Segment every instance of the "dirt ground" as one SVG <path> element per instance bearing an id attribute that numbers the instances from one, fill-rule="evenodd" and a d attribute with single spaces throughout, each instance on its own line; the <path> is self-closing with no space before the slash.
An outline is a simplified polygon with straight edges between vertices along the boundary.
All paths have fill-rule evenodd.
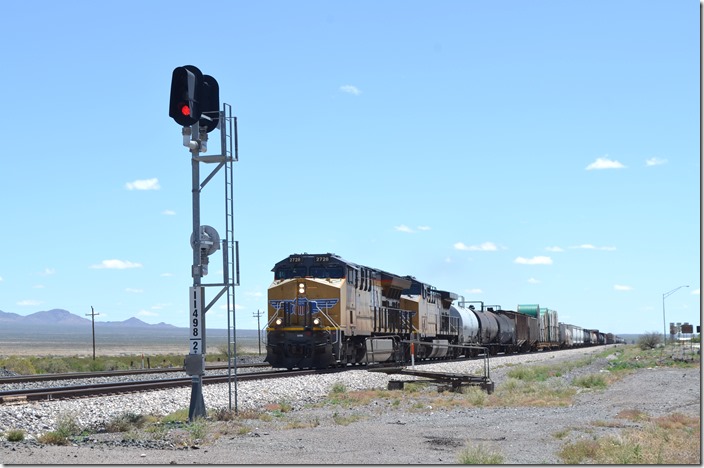
<path id="1" fill-rule="evenodd" d="M 0 448 L 0 461 L 4 464 L 273 464 L 457 464 L 460 452 L 465 448 L 479 445 L 502 455 L 505 464 L 560 464 L 557 454 L 562 446 L 571 441 L 619 433 L 639 424 L 618 417 L 622 411 L 641 411 L 652 417 L 676 413 L 699 417 L 701 410 L 701 368 L 669 368 L 641 369 L 602 390 L 583 391 L 576 396 L 572 405 L 565 407 L 493 407 L 489 408 L 382 406 L 375 402 L 364 408 L 307 408 L 290 414 L 289 418 L 304 422 L 314 420 L 318 425 L 296 428 L 253 420 L 249 431 L 224 433 L 212 442 L 175 449 L 153 449 L 130 446 L 111 447 L 101 444 L 59 447 L 4 443 Z M 365 416 L 347 425 L 335 423 L 333 416 L 344 416 L 353 413 Z M 502 379 L 500 371 L 492 375 L 497 383 Z"/>

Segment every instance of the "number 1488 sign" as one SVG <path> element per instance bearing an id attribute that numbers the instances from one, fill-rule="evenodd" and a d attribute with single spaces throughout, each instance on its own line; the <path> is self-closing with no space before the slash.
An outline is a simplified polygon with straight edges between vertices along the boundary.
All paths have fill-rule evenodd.
<path id="1" fill-rule="evenodd" d="M 189 294 L 190 311 L 189 322 L 189 337 L 189 354 L 203 354 L 205 342 L 204 330 L 204 323 L 202 287 L 189 287 Z"/>

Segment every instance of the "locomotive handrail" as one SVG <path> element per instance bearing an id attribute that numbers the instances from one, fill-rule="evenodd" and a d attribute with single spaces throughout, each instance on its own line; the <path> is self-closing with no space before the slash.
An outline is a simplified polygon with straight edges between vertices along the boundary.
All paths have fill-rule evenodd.
<path id="1" fill-rule="evenodd" d="M 269 328 L 271 324 L 278 316 L 278 311 L 277 311 L 266 324 L 266 328 Z"/>
<path id="2" fill-rule="evenodd" d="M 321 308 L 317 307 L 317 311 L 323 315 L 333 326 L 335 329 L 335 339 L 332 343 L 332 344 L 337 343 L 339 343 L 340 340 L 341 328 L 329 315 L 324 312 Z"/>

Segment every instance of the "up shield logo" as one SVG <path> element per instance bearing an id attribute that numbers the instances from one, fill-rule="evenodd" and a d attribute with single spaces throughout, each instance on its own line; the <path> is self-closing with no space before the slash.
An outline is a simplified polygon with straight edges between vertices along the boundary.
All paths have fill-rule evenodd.
<path id="1" fill-rule="evenodd" d="M 328 299 L 323 299 L 309 300 L 305 297 L 298 297 L 300 298 L 289 300 L 270 300 L 269 304 L 275 309 L 277 313 L 282 310 L 288 314 L 305 315 L 308 310 L 313 313 L 318 312 L 326 312 L 340 301 L 336 298 Z"/>

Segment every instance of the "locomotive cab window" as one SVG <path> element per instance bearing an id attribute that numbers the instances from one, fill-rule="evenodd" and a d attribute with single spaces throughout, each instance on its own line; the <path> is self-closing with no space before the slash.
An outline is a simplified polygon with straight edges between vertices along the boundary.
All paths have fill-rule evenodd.
<path id="1" fill-rule="evenodd" d="M 315 278 L 327 278 L 328 276 L 326 270 L 326 268 L 321 266 L 311 266 L 310 269 L 310 275 Z"/>
<path id="2" fill-rule="evenodd" d="M 409 288 L 403 291 L 403 294 L 412 295 L 421 295 L 421 291 L 422 287 L 421 283 L 414 281 Z"/>
<path id="3" fill-rule="evenodd" d="M 339 265 L 332 265 L 327 267 L 327 270 L 330 278 L 344 278 L 345 275 L 343 267 Z"/>
<path id="4" fill-rule="evenodd" d="M 342 267 L 338 265 L 333 265 L 329 266 L 310 266 L 310 275 L 317 278 L 344 278 L 344 272 Z"/>
<path id="5" fill-rule="evenodd" d="M 300 266 L 294 267 L 281 267 L 276 270 L 275 275 L 275 279 L 279 280 L 282 279 L 289 279 L 297 277 L 305 277 L 307 274 L 306 267 Z"/>

